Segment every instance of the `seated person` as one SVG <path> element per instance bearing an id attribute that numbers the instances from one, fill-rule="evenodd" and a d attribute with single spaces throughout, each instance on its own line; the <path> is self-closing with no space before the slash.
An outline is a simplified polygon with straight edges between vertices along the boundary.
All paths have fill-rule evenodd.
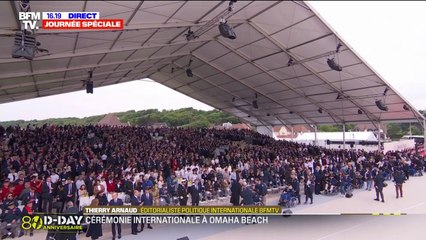
<path id="1" fill-rule="evenodd" d="M 18 227 L 19 229 L 19 221 L 21 217 L 21 212 L 19 208 L 15 205 L 14 201 L 10 201 L 8 205 L 8 208 L 2 212 L 1 217 L 2 221 L 0 225 L 0 230 L 2 234 L 2 240 L 10 235 L 13 239 L 15 237 L 17 230 Z M 22 236 L 22 231 L 21 234 Z"/>

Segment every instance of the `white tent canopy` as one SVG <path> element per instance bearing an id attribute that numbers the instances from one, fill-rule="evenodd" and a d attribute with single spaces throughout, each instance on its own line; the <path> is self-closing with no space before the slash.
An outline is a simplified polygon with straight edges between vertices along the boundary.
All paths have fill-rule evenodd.
<path id="1" fill-rule="evenodd" d="M 20 26 L 17 17 L 18 2 L 0 1 L 0 103 L 4 103 L 45 96 L 83 90 L 83 81 L 88 79 L 88 71 L 93 70 L 94 87 L 103 86 L 148 78 L 223 111 L 227 112 L 255 126 L 266 126 L 307 124 L 311 125 L 371 122 L 376 125 L 380 122 L 423 122 L 423 116 L 412 106 L 369 65 L 305 2 L 293 1 L 239 1 L 234 4 L 234 10 L 227 20 L 236 32 L 237 39 L 231 40 L 220 36 L 217 22 L 195 40 L 187 41 L 184 35 L 189 29 L 196 31 L 228 7 L 228 1 L 30 1 L 31 11 L 55 11 L 59 12 L 90 11 L 100 12 L 100 18 L 124 18 L 125 30 L 109 31 L 71 31 L 41 30 L 37 31 L 37 41 L 41 42 L 41 47 L 49 50 L 49 54 L 41 53 L 33 61 L 11 58 L 11 51 L 15 32 Z M 331 70 L 325 60 L 332 57 L 344 70 L 339 72 Z M 380 111 L 374 102 L 378 99 L 382 100 L 390 110 Z M 190 79 L 185 72 L 189 59 L 193 60 L 191 67 L 194 76 Z M 341 43 L 340 53 L 336 53 L 336 46 Z M 253 100 L 257 100 L 258 108 L 254 107 Z"/>
<path id="2" fill-rule="evenodd" d="M 366 141 L 377 142 L 378 140 L 373 132 L 346 132 L 345 135 L 345 141 Z M 318 132 L 317 135 L 317 140 L 320 141 L 328 141 L 326 140 L 335 141 L 343 141 L 343 133 L 341 132 Z M 307 132 L 309 133 L 304 133 L 298 136 L 295 140 L 296 141 L 315 141 L 315 133 Z"/>

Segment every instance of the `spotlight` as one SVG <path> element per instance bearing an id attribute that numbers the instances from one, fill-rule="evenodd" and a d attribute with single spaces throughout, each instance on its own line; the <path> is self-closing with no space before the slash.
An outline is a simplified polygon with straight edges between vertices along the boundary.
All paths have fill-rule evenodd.
<path id="1" fill-rule="evenodd" d="M 235 102 L 235 97 L 233 97 L 232 100 L 232 102 Z"/>
<path id="2" fill-rule="evenodd" d="M 323 112 L 322 108 L 319 108 L 318 111 L 321 115 Z"/>
<path id="3" fill-rule="evenodd" d="M 174 67 L 171 68 L 171 73 L 174 73 Z"/>
<path id="4" fill-rule="evenodd" d="M 248 115 L 248 119 L 249 118 L 252 116 Z"/>
<path id="5" fill-rule="evenodd" d="M 359 115 L 363 114 L 363 111 L 361 109 L 358 109 L 358 114 L 361 114 Z"/>
<path id="6" fill-rule="evenodd" d="M 268 113 L 265 115 L 269 117 L 270 115 L 270 113 Z"/>
<path id="7" fill-rule="evenodd" d="M 221 35 L 226 38 L 233 39 L 231 40 L 236 39 L 236 35 L 233 29 L 228 25 L 226 21 L 224 22 L 220 22 L 219 26 L 219 30 Z"/>
<path id="8" fill-rule="evenodd" d="M 293 114 L 293 111 L 288 112 L 291 114 Z"/>
<path id="9" fill-rule="evenodd" d="M 338 94 L 336 98 L 336 100 L 340 100 L 346 98 L 344 96 L 339 93 Z"/>
<path id="10" fill-rule="evenodd" d="M 291 66 L 295 64 L 294 63 L 293 59 L 290 58 L 287 64 L 287 66 Z"/>
<path id="11" fill-rule="evenodd" d="M 257 100 L 253 100 L 252 104 L 253 108 L 258 109 L 258 104 Z"/>
<path id="12" fill-rule="evenodd" d="M 193 74 L 191 69 L 189 68 L 187 69 L 186 70 L 186 75 L 191 78 L 193 77 Z"/>
<path id="13" fill-rule="evenodd" d="M 408 107 L 405 103 L 403 106 L 403 108 L 404 110 L 409 111 L 410 110 L 409 105 Z"/>
<path id="14" fill-rule="evenodd" d="M 327 63 L 332 70 L 338 71 L 342 71 L 342 67 L 339 64 L 335 63 L 334 58 L 330 58 L 332 59 L 327 59 Z"/>
<path id="15" fill-rule="evenodd" d="M 380 100 L 376 100 L 375 102 L 377 107 L 381 110 L 384 111 L 388 111 L 388 107 L 384 105 L 384 103 Z"/>

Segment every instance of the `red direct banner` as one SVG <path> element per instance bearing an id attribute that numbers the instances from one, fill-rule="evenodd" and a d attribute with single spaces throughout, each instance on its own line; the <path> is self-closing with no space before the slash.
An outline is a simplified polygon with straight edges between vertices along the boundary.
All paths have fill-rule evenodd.
<path id="1" fill-rule="evenodd" d="M 124 28 L 124 23 L 123 19 L 98 19 L 84 20 L 78 19 L 80 20 L 42 20 L 42 29 L 47 30 L 51 29 L 54 30 L 119 30 Z"/>

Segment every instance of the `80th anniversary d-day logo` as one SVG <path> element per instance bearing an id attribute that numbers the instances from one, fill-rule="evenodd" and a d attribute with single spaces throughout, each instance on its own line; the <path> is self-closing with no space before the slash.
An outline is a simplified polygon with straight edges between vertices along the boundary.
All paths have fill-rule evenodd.
<path id="1" fill-rule="evenodd" d="M 68 231 L 83 230 L 83 216 L 73 215 L 51 215 L 41 216 L 35 215 L 37 216 L 26 216 L 22 217 L 21 222 L 22 222 L 21 227 L 24 230 L 28 230 L 32 229 L 37 230 L 43 229 L 44 230 L 57 230 Z"/>

